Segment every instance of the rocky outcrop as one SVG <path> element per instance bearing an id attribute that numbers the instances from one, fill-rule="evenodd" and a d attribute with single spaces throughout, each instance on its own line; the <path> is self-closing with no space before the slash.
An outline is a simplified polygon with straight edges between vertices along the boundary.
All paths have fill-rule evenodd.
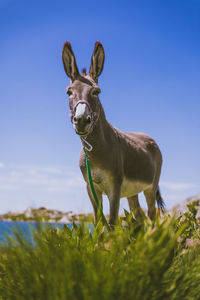
<path id="1" fill-rule="evenodd" d="M 70 221 L 71 216 L 73 215 L 71 211 L 69 212 L 63 212 L 58 210 L 48 209 L 44 207 L 36 208 L 38 209 L 29 207 L 25 211 L 19 212 L 9 212 L 5 214 L 0 215 L 0 220 L 3 221 L 25 221 L 30 222 L 35 221 L 48 222 L 65 223 L 69 223 Z"/>
<path id="2" fill-rule="evenodd" d="M 69 223 L 78 222 L 76 223 L 87 222 L 92 223 L 93 221 L 93 214 L 75 214 L 71 211 L 65 212 L 53 209 L 48 209 L 44 207 L 36 208 L 32 208 L 30 207 L 25 210 L 21 212 L 10 212 L 0 215 L 0 221 L 11 221 L 18 222 L 16 221 L 32 222 L 37 221 L 41 222 L 58 223 Z"/>
<path id="3" fill-rule="evenodd" d="M 195 202 L 196 202 L 196 206 L 195 206 L 198 211 L 197 213 L 197 217 L 200 218 L 200 193 L 198 194 L 188 198 L 184 201 L 177 205 L 172 208 L 172 212 L 176 212 L 175 213 L 177 216 L 182 214 L 186 212 L 188 210 L 187 205 L 192 203 Z"/>

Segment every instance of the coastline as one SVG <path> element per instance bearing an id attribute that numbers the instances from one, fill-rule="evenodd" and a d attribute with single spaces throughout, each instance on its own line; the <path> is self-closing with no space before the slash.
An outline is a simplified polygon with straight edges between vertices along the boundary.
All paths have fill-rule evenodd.
<path id="1" fill-rule="evenodd" d="M 58 210 L 52 209 L 48 209 L 44 207 L 34 208 L 30 207 L 25 210 L 20 212 L 12 212 L 10 211 L 4 214 L 0 214 L 0 221 L 5 222 L 37 222 L 66 224 L 70 224 L 74 222 L 78 223 L 83 222 L 90 222 L 90 224 L 93 220 L 93 214 L 75 214 L 71 211 L 65 212 Z"/>

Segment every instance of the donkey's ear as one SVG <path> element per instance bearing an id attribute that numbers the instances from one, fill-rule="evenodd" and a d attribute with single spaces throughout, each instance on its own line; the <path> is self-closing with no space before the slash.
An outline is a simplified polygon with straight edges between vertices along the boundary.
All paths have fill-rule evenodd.
<path id="1" fill-rule="evenodd" d="M 62 57 L 64 68 L 66 73 L 71 79 L 73 81 L 78 77 L 79 73 L 78 68 L 77 66 L 75 57 L 73 52 L 72 49 L 70 42 L 66 42 L 63 47 L 62 53 Z"/>
<path id="2" fill-rule="evenodd" d="M 105 57 L 105 54 L 104 49 L 101 43 L 99 41 L 95 43 L 95 46 L 93 54 L 91 60 L 91 64 L 89 73 L 92 78 L 97 82 L 98 81 L 98 77 L 101 73 L 103 69 Z"/>

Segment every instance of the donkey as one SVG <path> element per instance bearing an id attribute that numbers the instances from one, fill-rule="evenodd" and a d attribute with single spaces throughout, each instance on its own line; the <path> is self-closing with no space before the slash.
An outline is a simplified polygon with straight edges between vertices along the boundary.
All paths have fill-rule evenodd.
<path id="1" fill-rule="evenodd" d="M 120 197 L 127 197 L 130 209 L 133 213 L 136 219 L 140 220 L 144 218 L 144 213 L 140 206 L 138 199 L 138 193 L 143 191 L 148 205 L 148 216 L 153 220 L 156 213 L 155 202 L 157 201 L 158 208 L 163 211 L 165 205 L 160 193 L 158 185 L 161 170 L 162 160 L 162 156 L 158 146 L 154 140 L 149 136 L 143 133 L 134 132 L 130 133 L 123 132 L 111 125 L 107 120 L 98 96 L 101 90 L 98 85 L 98 78 L 103 69 L 105 56 L 104 49 L 100 42 L 96 42 L 93 54 L 91 60 L 91 64 L 88 75 L 85 68 L 80 75 L 75 58 L 70 42 L 66 42 L 63 47 L 62 54 L 62 58 L 65 71 L 70 80 L 70 84 L 67 88 L 66 91 L 69 96 L 69 105 L 71 113 L 71 121 L 76 132 L 86 144 L 92 146 L 90 153 L 91 174 L 98 199 L 102 207 L 102 194 L 106 194 L 109 200 L 110 208 L 109 224 L 113 225 L 116 224 L 118 216 Z M 87 187 L 88 194 L 94 210 L 95 221 L 96 223 L 98 218 L 97 209 L 89 185 L 87 176 L 85 155 L 82 148 L 79 165 Z"/>

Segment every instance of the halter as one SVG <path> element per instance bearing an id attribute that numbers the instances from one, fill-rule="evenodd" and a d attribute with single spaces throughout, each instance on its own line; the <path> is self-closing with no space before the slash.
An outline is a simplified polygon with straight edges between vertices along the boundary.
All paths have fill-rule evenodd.
<path id="1" fill-rule="evenodd" d="M 92 130 L 96 122 L 98 121 L 100 113 L 100 105 L 98 100 L 98 111 L 96 112 L 93 111 L 88 101 L 84 100 L 79 100 L 74 106 L 72 110 L 70 112 L 70 116 L 71 122 L 73 122 L 73 118 L 75 114 L 76 106 L 77 108 L 78 104 L 83 103 L 81 104 L 86 104 L 89 110 L 89 113 L 91 117 L 91 121 L 89 126 L 88 129 L 88 134 L 85 136 L 84 137 L 85 140 L 89 134 Z"/>

